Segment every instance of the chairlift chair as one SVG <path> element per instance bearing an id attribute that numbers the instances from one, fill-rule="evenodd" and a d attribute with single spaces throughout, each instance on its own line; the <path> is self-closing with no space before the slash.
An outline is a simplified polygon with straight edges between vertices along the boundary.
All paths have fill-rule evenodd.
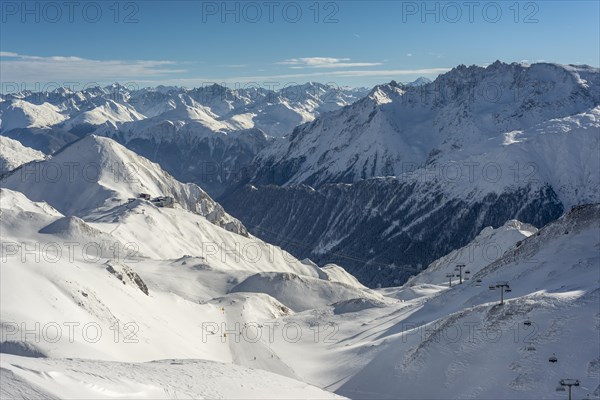
<path id="1" fill-rule="evenodd" d="M 513 291 L 509 288 L 506 288 L 505 291 L 506 293 L 511 292 Z"/>
<path id="2" fill-rule="evenodd" d="M 580 386 L 580 381 L 577 379 L 561 379 L 559 383 L 560 383 L 561 386 L 576 386 L 576 387 Z"/>
<path id="3" fill-rule="evenodd" d="M 554 355 L 549 358 L 549 362 L 554 363 L 556 363 L 558 361 L 556 356 Z"/>
<path id="4" fill-rule="evenodd" d="M 562 392 L 566 391 L 566 390 L 564 386 L 559 385 L 556 389 L 557 392 Z"/>
<path id="5" fill-rule="evenodd" d="M 491 290 L 496 290 L 496 287 L 494 285 L 490 285 L 489 288 Z"/>
<path id="6" fill-rule="evenodd" d="M 526 320 L 525 322 L 524 320 L 524 325 L 529 326 L 533 325 L 532 324 L 532 322 L 528 320 Z"/>
<path id="7" fill-rule="evenodd" d="M 527 351 L 534 351 L 537 349 L 532 345 L 528 345 L 526 348 Z"/>

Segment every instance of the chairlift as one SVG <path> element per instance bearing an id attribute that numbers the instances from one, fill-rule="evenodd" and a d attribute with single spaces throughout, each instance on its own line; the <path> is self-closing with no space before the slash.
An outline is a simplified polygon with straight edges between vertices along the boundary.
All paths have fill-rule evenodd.
<path id="1" fill-rule="evenodd" d="M 477 279 L 476 281 L 477 283 L 481 283 L 483 281 L 481 279 Z"/>
<path id="2" fill-rule="evenodd" d="M 468 270 L 464 272 L 466 273 L 464 274 L 470 274 L 470 271 Z"/>
<path id="3" fill-rule="evenodd" d="M 557 392 L 565 392 L 566 390 L 564 386 L 559 385 L 556 389 Z"/>
<path id="4" fill-rule="evenodd" d="M 489 288 L 491 290 L 496 290 L 496 287 L 494 285 L 490 285 Z"/>
<path id="5" fill-rule="evenodd" d="M 513 291 L 509 288 L 506 288 L 505 291 L 507 293 L 511 292 Z"/>
<path id="6" fill-rule="evenodd" d="M 532 345 L 528 345 L 526 348 L 527 351 L 534 351 L 537 349 Z"/>
<path id="7" fill-rule="evenodd" d="M 554 355 L 549 358 L 549 362 L 554 363 L 556 363 L 558 360 L 556 356 Z"/>
<path id="8" fill-rule="evenodd" d="M 526 320 L 525 322 L 524 320 L 524 325 L 527 326 L 531 326 L 532 324 L 532 322 L 528 320 Z"/>
<path id="9" fill-rule="evenodd" d="M 476 286 L 479 287 L 481 287 L 481 283 L 480 282 L 476 282 Z"/>
<path id="10" fill-rule="evenodd" d="M 466 281 L 471 279 L 468 277 L 464 277 L 463 280 Z"/>

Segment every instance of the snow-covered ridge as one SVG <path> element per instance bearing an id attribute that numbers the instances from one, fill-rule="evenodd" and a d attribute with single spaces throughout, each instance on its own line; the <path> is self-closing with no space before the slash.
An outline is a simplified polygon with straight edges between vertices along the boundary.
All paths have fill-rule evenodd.
<path id="1" fill-rule="evenodd" d="M 0 136 L 0 177 L 18 167 L 31 161 L 46 159 L 46 154 L 28 147 L 23 146 L 20 142 L 17 141 L 4 136 Z"/>
<path id="2" fill-rule="evenodd" d="M 0 106 L 0 132 L 7 132 L 19 128 L 35 128 L 51 126 L 61 123 L 68 118 L 60 113 L 60 109 L 55 105 L 46 102 L 39 104 L 30 103 L 24 100 L 17 99 L 11 101 L 5 100 Z"/>
<path id="3" fill-rule="evenodd" d="M 22 192 L 34 201 L 46 201 L 65 215 L 88 216 L 90 212 L 100 209 L 109 209 L 121 207 L 132 199 L 137 198 L 142 194 L 146 194 L 153 198 L 162 197 L 172 197 L 177 206 L 203 216 L 215 224 L 228 230 L 247 236 L 247 231 L 241 223 L 229 215 L 197 185 L 180 183 L 158 165 L 134 153 L 111 139 L 90 135 L 70 145 L 54 155 L 52 159 L 32 162 L 17 169 L 0 181 L 2 187 Z"/>
<path id="4" fill-rule="evenodd" d="M 455 284 L 460 280 L 459 272 L 455 272 L 455 266 L 460 264 L 465 265 L 462 276 L 470 279 L 483 268 L 501 257 L 524 239 L 536 233 L 538 229 L 531 225 L 522 223 L 516 220 L 510 220 L 499 228 L 487 227 L 466 246 L 451 252 L 447 255 L 436 260 L 416 276 L 408 280 L 406 285 L 411 286 L 427 284 L 447 285 L 450 280 Z M 448 274 L 454 275 L 448 279 Z M 469 270 L 469 274 L 464 273 Z"/>

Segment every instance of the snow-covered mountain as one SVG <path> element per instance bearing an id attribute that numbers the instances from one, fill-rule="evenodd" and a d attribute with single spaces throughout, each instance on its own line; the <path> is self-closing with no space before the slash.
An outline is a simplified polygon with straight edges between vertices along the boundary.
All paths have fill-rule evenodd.
<path id="1" fill-rule="evenodd" d="M 221 203 L 254 233 L 285 247 L 299 257 L 309 257 L 320 263 L 334 262 L 344 266 L 364 283 L 373 286 L 399 284 L 442 255 L 465 245 L 487 226 L 500 227 L 512 218 L 541 227 L 575 205 L 600 202 L 600 73 L 597 68 L 542 63 L 529 65 L 496 63 L 484 68 L 459 66 L 428 84 L 412 87 L 394 83 L 378 86 L 366 97 L 348 106 L 300 126 L 289 136 L 278 140 L 259 154 L 242 185 L 222 198 Z"/>
<path id="2" fill-rule="evenodd" d="M 420 77 L 415 80 L 404 84 L 406 86 L 413 87 L 425 85 L 431 83 L 432 81 L 431 79 L 424 77 Z"/>
<path id="3" fill-rule="evenodd" d="M 544 64 L 522 65 L 497 62 L 488 67 L 458 67 L 440 77 L 434 82 L 417 87 L 409 87 L 393 83 L 375 87 L 368 96 L 350 106 L 299 127 L 289 137 L 259 155 L 257 181 L 276 175 L 275 184 L 304 183 L 314 185 L 326 182 L 351 182 L 377 176 L 399 176 L 435 163 L 479 161 L 476 157 L 481 155 L 502 157 L 509 147 L 511 153 L 532 151 L 531 147 L 537 148 L 541 158 L 554 156 L 553 149 L 544 149 L 546 134 L 551 132 L 554 140 L 563 139 L 558 133 L 573 132 L 580 140 L 570 140 L 577 153 L 596 143 L 583 140 L 597 135 L 598 123 L 598 106 L 600 102 L 600 72 L 595 68 Z M 488 92 L 493 88 L 497 90 L 494 98 Z M 537 162 L 545 161 L 533 158 L 526 161 Z"/>
<path id="4" fill-rule="evenodd" d="M 24 165 L 8 174 L 0 181 L 2 187 L 21 192 L 34 201 L 45 201 L 64 214 L 85 217 L 100 210 L 125 210 L 124 205 L 146 193 L 152 198 L 171 197 L 178 207 L 202 215 L 217 225 L 239 234 L 247 235 L 246 230 L 241 223 L 224 212 L 223 208 L 196 184 L 181 184 L 159 166 L 129 150 L 111 139 L 90 135 L 68 146 L 48 160 L 35 161 Z"/>
<path id="5" fill-rule="evenodd" d="M 4 136 L 0 136 L 0 177 L 20 166 L 34 160 L 41 160 L 46 158 L 45 154 L 41 152 L 24 146 L 19 142 Z"/>
<path id="6" fill-rule="evenodd" d="M 37 104 L 31 103 L 25 100 L 17 99 L 10 101 L 5 100 L 1 103 L 0 126 L 1 132 L 8 132 L 15 129 L 22 128 L 40 128 L 52 126 L 61 123 L 67 118 L 60 113 L 60 109 L 55 105 L 48 103 Z"/>
<path id="7" fill-rule="evenodd" d="M 193 89 L 162 87 L 133 90 L 117 84 L 103 88 L 97 87 L 75 92 L 63 87 L 52 92 L 36 93 L 27 92 L 5 95 L 0 106 L 0 134 L 14 138 L 26 145 L 50 154 L 82 136 L 92 133 L 113 138 L 140 154 L 160 164 L 181 181 L 198 183 L 211 194 L 218 195 L 238 176 L 255 155 L 270 143 L 270 138 L 289 134 L 297 125 L 314 120 L 320 114 L 338 109 L 352 103 L 368 93 L 368 89 L 353 89 L 315 83 L 308 83 L 303 85 L 291 85 L 273 90 L 261 88 L 230 89 L 216 84 Z"/>

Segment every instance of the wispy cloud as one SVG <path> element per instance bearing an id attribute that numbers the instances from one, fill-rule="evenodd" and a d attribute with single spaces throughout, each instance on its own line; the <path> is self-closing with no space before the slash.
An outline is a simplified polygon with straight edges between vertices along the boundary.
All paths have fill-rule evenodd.
<path id="1" fill-rule="evenodd" d="M 339 78 L 371 77 L 385 79 L 397 79 L 400 77 L 410 76 L 417 77 L 426 75 L 434 77 L 450 70 L 450 68 L 425 68 L 423 69 L 405 69 L 383 70 L 353 70 L 331 71 L 289 74 L 224 77 L 219 78 L 199 77 L 174 79 L 170 79 L 166 84 L 170 85 L 189 86 L 201 86 L 213 82 L 232 84 L 241 84 L 250 83 L 263 84 L 267 82 L 270 84 L 277 83 L 281 86 L 288 84 L 305 82 L 309 80 L 323 80 Z M 143 81 L 139 82 L 153 85 L 153 81 Z"/>
<path id="2" fill-rule="evenodd" d="M 221 67 L 230 68 L 246 68 L 250 66 L 247 64 L 223 64 L 225 65 L 221 65 Z"/>
<path id="3" fill-rule="evenodd" d="M 36 82 L 40 81 L 51 82 L 82 81 L 90 82 L 95 81 L 119 81 L 133 79 L 165 76 L 165 75 L 185 72 L 185 70 L 176 68 L 176 63 L 172 61 L 150 60 L 95 60 L 69 56 L 52 56 L 44 57 L 18 54 L 13 52 L 0 52 L 0 74 L 2 82 Z"/>
<path id="4" fill-rule="evenodd" d="M 382 63 L 376 62 L 351 62 L 350 58 L 315 57 L 314 57 L 310 57 L 306 58 L 296 58 L 288 59 L 275 63 L 279 65 L 287 65 L 292 69 L 315 68 L 346 68 L 369 67 L 382 65 Z"/>
<path id="5" fill-rule="evenodd" d="M 433 77 L 448 71 L 448 68 L 398 69 L 359 68 L 381 65 L 381 63 L 355 63 L 346 58 L 336 58 L 318 57 L 286 60 L 275 64 L 290 66 L 289 73 L 279 73 L 262 68 L 254 69 L 256 75 L 244 76 L 238 71 L 235 75 L 224 73 L 219 77 L 214 74 L 199 75 L 193 73 L 194 67 L 181 62 L 158 60 L 95 60 L 70 56 L 42 56 L 25 55 L 12 52 L 0 52 L 0 79 L 5 83 L 67 83 L 91 83 L 132 82 L 154 86 L 161 84 L 188 86 L 199 86 L 208 82 L 231 83 L 255 83 L 276 82 L 282 84 L 296 82 L 338 80 L 342 81 L 346 78 L 379 78 L 383 81 L 391 79 L 414 78 L 421 76 Z M 244 64 L 219 65 L 232 71 L 248 66 Z"/>

